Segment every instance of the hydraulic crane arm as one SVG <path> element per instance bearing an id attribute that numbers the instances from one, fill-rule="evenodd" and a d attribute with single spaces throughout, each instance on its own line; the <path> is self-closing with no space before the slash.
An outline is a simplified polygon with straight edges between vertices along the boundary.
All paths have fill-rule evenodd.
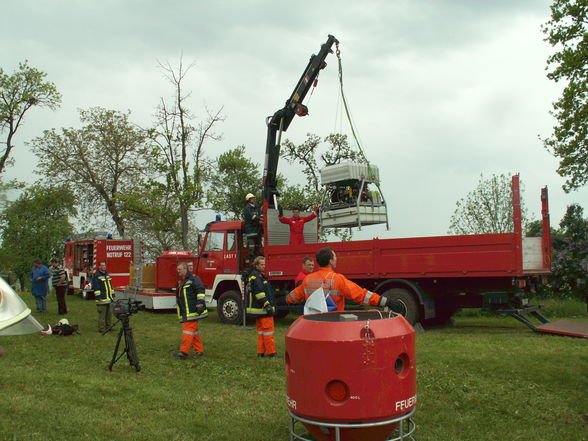
<path id="1" fill-rule="evenodd" d="M 268 129 L 266 147 L 266 154 L 264 170 L 264 187 L 263 196 L 269 207 L 274 207 L 273 196 L 277 194 L 277 170 L 280 152 L 281 133 L 286 131 L 295 115 L 304 116 L 308 113 L 308 109 L 301 103 L 312 86 L 320 71 L 326 67 L 325 59 L 329 53 L 332 53 L 331 47 L 339 41 L 334 36 L 329 35 L 327 41 L 322 45 L 318 54 L 311 56 L 307 66 L 290 97 L 286 102 L 284 107 L 275 112 L 272 116 L 267 118 L 267 123 Z"/>

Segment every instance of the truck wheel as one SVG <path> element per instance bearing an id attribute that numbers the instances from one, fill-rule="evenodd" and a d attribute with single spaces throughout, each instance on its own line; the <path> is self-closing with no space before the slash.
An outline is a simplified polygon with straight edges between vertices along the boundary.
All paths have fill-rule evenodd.
<path id="1" fill-rule="evenodd" d="M 227 291 L 220 296 L 217 302 L 217 313 L 221 322 L 228 324 L 238 324 L 242 323 L 242 305 L 241 294 L 237 291 Z"/>
<path id="2" fill-rule="evenodd" d="M 407 321 L 413 325 L 418 321 L 419 316 L 419 312 L 418 305 L 414 297 L 408 290 L 401 288 L 391 288 L 383 293 L 386 297 L 394 299 L 403 304 L 406 312 L 404 316 Z"/>

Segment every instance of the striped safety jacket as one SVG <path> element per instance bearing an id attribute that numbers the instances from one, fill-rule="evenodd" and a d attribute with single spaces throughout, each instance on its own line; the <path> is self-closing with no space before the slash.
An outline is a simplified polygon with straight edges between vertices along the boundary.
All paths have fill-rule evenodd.
<path id="1" fill-rule="evenodd" d="M 265 309 L 268 304 L 274 306 L 273 296 L 272 294 L 271 287 L 265 275 L 256 269 L 253 269 L 250 274 L 246 290 L 246 314 L 257 318 L 270 316 Z"/>
<path id="2" fill-rule="evenodd" d="M 179 321 L 184 322 L 202 319 L 208 317 L 208 312 L 206 308 L 205 297 L 205 288 L 201 280 L 198 276 L 188 273 L 186 279 L 178 281 L 176 292 L 176 305 Z M 197 308 L 198 303 L 204 305 L 204 310 L 198 315 Z"/>
<path id="3" fill-rule="evenodd" d="M 345 298 L 359 304 L 377 306 L 380 304 L 381 298 L 379 295 L 359 286 L 341 274 L 334 272 L 331 268 L 321 267 L 318 271 L 311 273 L 306 276 L 301 284 L 288 294 L 287 299 L 287 303 L 300 303 L 305 301 L 313 292 L 322 287 L 324 291 L 325 295 L 330 295 L 337 306 L 337 311 L 343 311 L 345 304 Z"/>
<path id="4" fill-rule="evenodd" d="M 99 270 L 94 275 L 91 282 L 92 290 L 94 293 L 95 299 L 97 304 L 110 304 L 114 299 L 114 292 L 112 286 L 112 281 L 111 277 L 107 272 L 103 272 Z"/>

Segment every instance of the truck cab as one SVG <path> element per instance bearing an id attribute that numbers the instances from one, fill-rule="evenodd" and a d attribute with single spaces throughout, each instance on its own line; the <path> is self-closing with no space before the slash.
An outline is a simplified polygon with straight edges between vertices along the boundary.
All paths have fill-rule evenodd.
<path id="1" fill-rule="evenodd" d="M 195 265 L 196 274 L 201 278 L 206 290 L 206 301 L 208 306 L 216 308 L 221 322 L 238 324 L 243 320 L 241 307 L 244 301 L 244 291 L 243 274 L 251 269 L 251 263 L 254 257 L 253 251 L 246 246 L 244 235 L 244 221 L 218 221 L 207 224 Z M 272 232 L 267 239 L 261 238 L 262 242 L 261 252 L 270 263 L 274 253 L 266 252 L 278 248 L 280 257 L 288 253 L 290 249 L 305 249 L 305 245 L 289 247 L 289 226 L 279 222 L 277 210 L 269 210 L 264 227 Z M 284 317 L 291 310 L 299 308 L 285 304 L 285 295 L 294 287 L 294 280 L 300 269 L 302 259 L 298 260 L 287 274 L 282 274 L 282 280 L 274 280 L 272 284 L 277 306 L 277 317 Z M 307 223 L 304 234 L 307 243 L 318 243 L 318 223 L 316 219 Z M 275 275 L 268 271 L 268 276 L 272 279 Z M 289 216 L 289 211 L 285 210 L 285 216 Z M 264 243 L 267 245 L 264 252 Z"/>
<path id="2" fill-rule="evenodd" d="M 242 320 L 243 288 L 241 277 L 242 270 L 247 266 L 249 250 L 243 243 L 243 237 L 244 221 L 220 221 L 209 223 L 205 229 L 205 234 L 200 247 L 200 252 L 196 259 L 195 270 L 205 286 L 206 292 L 206 301 L 209 306 L 217 307 L 219 318 L 226 323 L 238 323 Z"/>

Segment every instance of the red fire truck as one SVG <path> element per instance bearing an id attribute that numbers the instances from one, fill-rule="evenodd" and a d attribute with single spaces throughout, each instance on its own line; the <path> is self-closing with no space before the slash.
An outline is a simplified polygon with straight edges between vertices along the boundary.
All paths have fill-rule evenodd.
<path id="1" fill-rule="evenodd" d="M 404 304 L 409 322 L 441 323 L 448 320 L 457 309 L 467 307 L 484 307 L 511 312 L 522 321 L 527 320 L 522 314 L 528 312 L 542 318 L 533 307 L 527 307 L 523 292 L 550 272 L 551 252 L 547 188 L 541 190 L 543 237 L 523 238 L 518 174 L 512 179 L 513 229 L 511 233 L 368 240 L 341 242 L 318 243 L 317 219 L 305 225 L 305 245 L 288 245 L 289 227 L 278 222 L 277 171 L 282 133 L 286 131 L 295 115 L 303 116 L 308 113 L 302 102 L 321 70 L 326 66 L 325 58 L 339 42 L 331 35 L 317 55 L 313 55 L 292 94 L 284 106 L 267 119 L 268 128 L 264 174 L 263 203 L 264 226 L 261 248 L 255 251 L 266 257 L 266 270 L 279 302 L 279 313 L 286 314 L 289 307 L 284 302 L 285 295 L 294 287 L 294 280 L 301 267 L 302 257 L 311 256 L 321 247 L 330 246 L 337 254 L 337 271 L 369 290 L 393 297 Z M 217 304 L 218 316 L 225 323 L 240 323 L 242 319 L 242 285 L 241 274 L 254 252 L 244 245 L 243 221 L 209 223 L 196 262 L 197 273 L 205 283 L 208 305 Z M 345 209 L 357 216 L 357 226 L 362 226 L 361 196 L 367 192 L 363 175 L 361 181 L 354 184 L 344 181 L 343 194 L 352 188 L 358 189 L 356 211 L 352 204 Z M 387 216 L 375 211 L 371 200 L 371 212 L 379 213 L 381 219 L 372 223 L 387 222 Z M 320 215 L 331 223 L 338 216 L 330 217 Z"/>
<path id="2" fill-rule="evenodd" d="M 111 275 L 113 287 L 129 285 L 129 268 L 135 257 L 135 244 L 133 240 L 120 240 L 108 239 L 106 235 L 96 235 L 95 237 L 78 240 L 70 240 L 65 243 L 64 262 L 64 267 L 71 282 L 70 293 L 75 290 L 81 290 L 84 298 L 93 297 L 84 289 L 91 280 L 93 274 L 98 268 L 99 263 L 104 260 L 107 264 L 107 271 Z"/>
<path id="3" fill-rule="evenodd" d="M 300 269 L 304 256 L 312 256 L 320 247 L 329 246 L 337 253 L 337 271 L 369 290 L 394 297 L 405 305 L 407 311 L 406 318 L 411 322 L 446 322 L 457 309 L 468 307 L 520 308 L 525 306 L 524 291 L 550 272 L 550 246 L 547 189 L 542 189 L 543 237 L 522 238 L 517 174 L 513 177 L 514 227 L 513 233 L 408 238 L 319 243 L 316 231 L 308 223 L 305 235 L 307 244 L 301 245 L 288 245 L 288 227 L 272 220 L 277 217 L 277 210 L 268 208 L 265 200 L 264 211 L 266 220 L 263 253 L 266 258 L 266 271 L 279 299 L 284 297 L 294 286 L 294 280 Z M 196 262 L 197 272 L 205 284 L 208 304 L 217 302 L 218 315 L 223 322 L 239 323 L 242 317 L 241 294 L 242 286 L 240 272 L 244 269 L 250 250 L 243 246 L 243 221 L 238 221 L 212 222 L 207 226 L 202 248 Z M 285 312 L 288 308 L 283 301 L 279 309 Z"/>

